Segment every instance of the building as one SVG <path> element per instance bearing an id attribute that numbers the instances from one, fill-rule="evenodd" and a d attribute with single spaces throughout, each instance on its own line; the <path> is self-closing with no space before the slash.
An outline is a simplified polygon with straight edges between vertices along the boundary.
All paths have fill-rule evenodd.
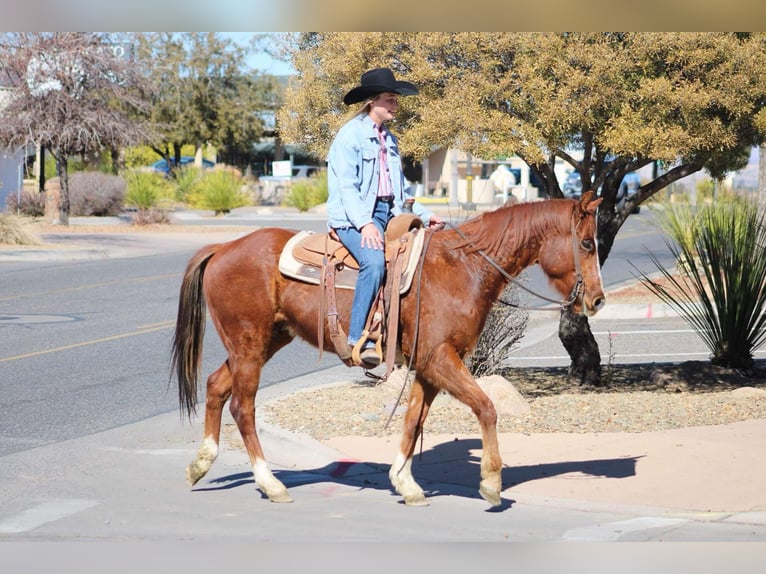
<path id="1" fill-rule="evenodd" d="M 6 208 L 8 197 L 14 194 L 18 196 L 23 190 L 24 164 L 25 154 L 23 149 L 11 150 L 6 148 L 0 144 L 0 212 L 4 212 Z M 2 107 L 7 99 L 9 94 L 8 88 L 0 85 L 0 107 Z"/>

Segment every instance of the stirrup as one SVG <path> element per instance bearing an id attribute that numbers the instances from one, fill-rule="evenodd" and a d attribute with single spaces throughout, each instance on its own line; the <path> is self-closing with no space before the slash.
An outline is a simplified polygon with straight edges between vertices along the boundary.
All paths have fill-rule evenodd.
<path id="1" fill-rule="evenodd" d="M 376 339 L 374 348 L 364 350 L 364 354 L 369 355 L 363 359 L 362 356 L 362 348 L 370 339 L 369 333 L 366 329 L 360 338 L 355 344 L 351 353 L 351 358 L 354 365 L 363 367 L 364 368 L 375 368 L 383 362 L 383 353 L 381 340 L 380 336 Z M 374 363 L 369 361 L 374 357 L 368 356 L 373 354 L 368 351 L 373 351 L 377 360 Z"/>

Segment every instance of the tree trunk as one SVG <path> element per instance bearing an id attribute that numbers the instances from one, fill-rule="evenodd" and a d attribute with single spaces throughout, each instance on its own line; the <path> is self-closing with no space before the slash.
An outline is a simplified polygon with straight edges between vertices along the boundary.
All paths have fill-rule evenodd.
<path id="1" fill-rule="evenodd" d="M 577 314 L 568 309 L 561 310 L 559 329 L 559 338 L 570 356 L 571 362 L 569 368 L 568 375 L 582 384 L 601 386 L 601 357 L 597 343 L 592 333 L 586 316 Z"/>
<path id="2" fill-rule="evenodd" d="M 60 179 L 60 185 L 61 189 L 60 194 L 59 213 L 60 225 L 69 226 L 70 201 L 68 182 L 68 173 L 67 169 L 68 157 L 65 153 L 59 151 L 54 153 L 57 171 Z"/>

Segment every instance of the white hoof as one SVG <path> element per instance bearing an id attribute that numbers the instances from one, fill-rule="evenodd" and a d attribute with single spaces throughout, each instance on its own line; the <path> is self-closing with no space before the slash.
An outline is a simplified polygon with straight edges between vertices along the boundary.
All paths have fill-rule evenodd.
<path id="1" fill-rule="evenodd" d="M 201 478 L 205 476 L 212 466 L 217 457 L 218 451 L 218 444 L 210 437 L 204 439 L 202 444 L 197 453 L 195 460 L 186 467 L 186 479 L 190 486 L 194 486 Z"/>

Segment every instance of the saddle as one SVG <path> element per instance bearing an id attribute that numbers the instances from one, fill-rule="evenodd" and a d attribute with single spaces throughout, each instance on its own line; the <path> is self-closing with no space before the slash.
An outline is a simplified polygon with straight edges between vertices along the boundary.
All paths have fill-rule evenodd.
<path id="1" fill-rule="evenodd" d="M 391 371 L 395 360 L 400 296 L 408 291 L 412 282 L 423 246 L 425 232 L 421 220 L 413 214 L 401 214 L 391 220 L 386 229 L 386 282 L 381 288 L 369 314 L 363 336 L 353 349 L 349 347 L 346 336 L 339 322 L 335 294 L 337 288 L 354 290 L 359 268 L 358 263 L 343 245 L 329 233 L 299 232 L 284 247 L 279 260 L 279 269 L 281 273 L 291 278 L 321 286 L 320 320 L 318 327 L 318 337 L 320 352 L 323 348 L 324 334 L 324 320 L 326 315 L 331 340 L 340 359 L 349 366 L 364 366 L 359 357 L 362 345 L 369 340 L 375 341 L 378 354 L 382 358 L 382 342 L 385 337 L 387 344 L 386 363 Z M 387 326 L 383 328 L 387 316 Z"/>

